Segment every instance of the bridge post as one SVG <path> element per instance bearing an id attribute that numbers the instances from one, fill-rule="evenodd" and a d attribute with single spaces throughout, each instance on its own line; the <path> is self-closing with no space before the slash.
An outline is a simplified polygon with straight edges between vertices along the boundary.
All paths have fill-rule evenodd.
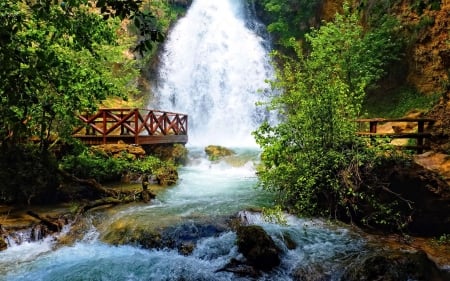
<path id="1" fill-rule="evenodd" d="M 104 110 L 102 110 L 102 123 L 103 129 L 102 127 L 103 133 L 102 131 L 103 140 L 103 144 L 106 144 L 106 139 L 107 123 L 107 118 L 106 111 Z"/>
<path id="2" fill-rule="evenodd" d="M 134 114 L 135 130 L 135 144 L 139 144 L 139 133 L 141 133 L 137 130 L 139 130 L 139 111 L 136 107 L 134 110 Z"/>
<path id="3" fill-rule="evenodd" d="M 424 123 L 426 123 L 422 120 L 419 120 L 418 123 L 418 131 L 419 137 L 418 135 L 416 146 L 417 144 L 417 152 L 418 154 L 422 154 L 423 152 L 424 139 L 423 136 L 421 136 L 424 131 Z"/>

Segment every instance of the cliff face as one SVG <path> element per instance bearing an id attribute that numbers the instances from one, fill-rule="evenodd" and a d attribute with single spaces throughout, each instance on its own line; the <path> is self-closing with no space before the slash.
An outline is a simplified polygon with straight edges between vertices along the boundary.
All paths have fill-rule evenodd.
<path id="1" fill-rule="evenodd" d="M 448 91 L 448 77 L 450 66 L 450 39 L 449 35 L 450 25 L 450 2 L 441 4 L 439 10 L 434 10 L 429 7 L 425 8 L 421 13 L 411 8 L 407 1 L 403 1 L 397 8 L 396 14 L 401 21 L 404 27 L 408 29 L 412 37 L 410 47 L 407 51 L 406 59 L 408 60 L 409 69 L 407 78 L 407 82 L 415 86 L 421 92 L 425 94 L 442 93 Z"/>
<path id="2" fill-rule="evenodd" d="M 450 50 L 450 0 L 437 1 L 423 0 L 400 0 L 398 1 L 390 1 L 390 4 L 384 4 L 387 12 L 398 18 L 402 27 L 403 34 L 407 39 L 407 48 L 405 51 L 404 61 L 400 64 L 404 66 L 400 71 L 406 74 L 405 76 L 394 75 L 404 81 L 392 81 L 392 85 L 382 88 L 389 88 L 405 83 L 412 86 L 425 95 L 449 92 Z M 322 5 L 321 18 L 327 21 L 332 19 L 335 13 L 341 9 L 344 0 L 325 0 Z M 359 8 L 366 17 L 370 17 L 370 13 L 374 12 L 375 0 L 354 0 L 353 5 Z"/>
<path id="3" fill-rule="evenodd" d="M 398 18 L 401 26 L 401 34 L 406 40 L 406 46 L 402 60 L 388 69 L 388 75 L 380 82 L 379 89 L 384 94 L 395 95 L 396 89 L 406 86 L 414 88 L 423 95 L 441 95 L 439 103 L 426 115 L 437 120 L 434 126 L 434 134 L 437 138 L 434 142 L 434 149 L 445 152 L 450 154 L 450 30 L 450 0 L 400 0 L 394 1 L 372 0 L 354 0 L 352 4 L 361 10 L 365 20 L 371 17 L 381 7 L 386 12 Z M 332 20 L 336 12 L 339 12 L 345 0 L 324 0 L 321 9 L 321 18 L 326 21 Z"/>

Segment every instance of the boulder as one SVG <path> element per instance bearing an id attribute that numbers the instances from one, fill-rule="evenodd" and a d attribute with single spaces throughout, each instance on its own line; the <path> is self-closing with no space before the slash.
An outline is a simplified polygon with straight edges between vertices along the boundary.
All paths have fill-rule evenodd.
<path id="1" fill-rule="evenodd" d="M 275 244 L 273 240 L 264 230 L 261 226 L 253 225 L 246 226 L 239 226 L 237 230 L 237 242 L 238 250 L 246 259 L 246 264 L 250 265 L 259 270 L 265 271 L 269 271 L 280 264 L 280 259 L 279 255 L 281 251 Z"/>
<path id="2" fill-rule="evenodd" d="M 176 164 L 184 165 L 187 160 L 188 151 L 184 145 L 180 144 L 162 144 L 158 145 L 152 145 L 145 148 L 147 153 L 150 155 L 153 155 L 164 161 L 171 161 Z"/>
<path id="3" fill-rule="evenodd" d="M 368 280 L 382 280 L 386 281 L 405 280 L 441 281 L 450 280 L 450 273 L 439 269 L 427 256 L 425 252 L 421 251 L 413 252 L 403 252 L 397 251 L 393 252 L 381 251 L 364 257 L 350 265 L 345 271 L 341 280 L 353 281 Z"/>
<path id="4" fill-rule="evenodd" d="M 407 200 L 412 204 L 414 211 L 411 215 L 411 217 L 408 229 L 412 234 L 422 236 L 439 236 L 450 232 L 450 218 L 448 215 L 450 212 L 450 187 L 443 179 L 436 174 L 424 168 L 417 164 L 413 163 L 410 167 L 395 167 L 389 174 L 390 189 L 396 194 Z"/>

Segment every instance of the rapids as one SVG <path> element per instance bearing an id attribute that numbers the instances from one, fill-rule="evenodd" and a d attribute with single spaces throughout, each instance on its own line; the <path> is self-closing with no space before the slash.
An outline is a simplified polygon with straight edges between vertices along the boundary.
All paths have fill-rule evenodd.
<path id="1" fill-rule="evenodd" d="M 271 272 L 263 274 L 258 280 L 293 280 L 293 274 L 300 269 L 323 268 L 332 280 L 339 280 L 346 260 L 358 255 L 365 250 L 365 241 L 347 229 L 331 225 L 319 220 L 306 220 L 286 215 L 287 225 L 281 225 L 265 221 L 260 214 L 242 210 L 259 208 L 270 204 L 271 196 L 258 188 L 255 167 L 258 163 L 259 152 L 254 149 L 236 149 L 239 165 L 225 161 L 208 161 L 201 149 L 191 148 L 189 164 L 180 170 L 180 182 L 175 186 L 158 192 L 156 200 L 150 204 L 139 204 L 123 206 L 112 215 L 100 216 L 81 240 L 70 246 L 57 246 L 57 240 L 50 238 L 37 242 L 25 243 L 10 247 L 0 254 L 0 280 L 166 280 L 255 280 L 249 277 L 241 277 L 232 273 L 219 271 L 232 259 L 243 259 L 236 246 L 236 234 L 230 227 L 224 227 L 216 231 L 205 231 L 212 225 L 220 225 L 227 218 L 238 215 L 245 223 L 261 225 L 271 236 L 283 252 L 281 265 Z M 112 245 L 106 242 L 110 236 L 116 235 L 125 227 L 131 229 L 131 234 L 138 229 L 170 229 L 172 237 L 181 239 L 187 235 L 197 235 L 193 252 L 189 255 L 182 254 L 177 248 L 166 247 L 146 249 L 135 243 L 120 245 Z M 288 249 L 284 241 L 287 234 L 297 247 Z M 181 231 L 183 235 L 173 236 Z"/>

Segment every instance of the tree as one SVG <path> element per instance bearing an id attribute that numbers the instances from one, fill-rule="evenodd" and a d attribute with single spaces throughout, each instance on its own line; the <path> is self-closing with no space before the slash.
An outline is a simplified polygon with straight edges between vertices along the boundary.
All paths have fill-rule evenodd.
<path id="1" fill-rule="evenodd" d="M 291 43 L 297 55 L 294 59 L 274 53 L 283 65 L 277 68 L 277 78 L 271 85 L 283 93 L 273 98 L 269 108 L 277 111 L 282 120 L 276 125 L 263 124 L 254 134 L 258 143 L 263 148 L 262 159 L 264 165 L 259 174 L 263 187 L 278 192 L 280 203 L 295 212 L 310 215 L 334 215 L 347 212 L 358 195 L 357 190 L 360 183 L 357 174 L 360 168 L 377 157 L 356 136 L 356 125 L 354 121 L 360 114 L 362 101 L 366 88 L 382 76 L 384 66 L 397 57 L 400 44 L 393 39 L 393 20 L 378 30 L 365 31 L 359 23 L 358 15 L 350 10 L 349 5 L 344 5 L 344 14 L 337 14 L 333 22 L 325 23 L 318 29 L 313 29 L 306 37 L 308 46 L 303 48 L 292 38 Z"/>
<path id="2" fill-rule="evenodd" d="M 310 24 L 316 17 L 322 1 L 316 0 L 256 0 L 257 4 L 261 5 L 263 9 L 262 16 L 265 20 L 269 22 L 267 29 L 276 38 L 275 42 L 283 47 L 290 47 L 289 38 L 295 37 L 298 38 L 302 37 L 310 29 Z"/>
<path id="3" fill-rule="evenodd" d="M 107 96 L 120 96 L 125 97 L 128 92 L 136 90 L 133 81 L 139 72 L 134 66 L 136 61 L 123 55 L 123 52 L 133 47 L 131 42 L 121 43 L 117 33 L 123 18 L 130 17 L 138 27 L 140 39 L 134 49 L 141 52 L 150 49 L 155 41 L 162 40 L 162 35 L 150 13 L 139 10 L 140 0 L 101 0 L 97 1 L 81 0 L 0 0 L 0 123 L 0 180 L 4 183 L 0 189 L 0 200 L 5 201 L 24 200 L 30 202 L 31 198 L 42 193 L 43 189 L 52 190 L 59 185 L 55 173 L 57 164 L 48 152 L 48 148 L 52 141 L 59 139 L 69 142 L 72 129 L 77 120 L 76 113 L 94 110 Z M 31 139 L 37 140 L 39 144 L 38 150 L 28 145 Z"/>
<path id="4" fill-rule="evenodd" d="M 18 144 L 32 136 L 38 136 L 43 150 L 54 133 L 61 138 L 69 137 L 71 130 L 76 120 L 75 113 L 93 109 L 108 96 L 126 96 L 126 93 L 135 89 L 131 82 L 137 77 L 138 71 L 134 66 L 135 62 L 123 56 L 123 52 L 132 47 L 130 43 L 118 44 L 117 32 L 120 27 L 120 21 L 129 16 L 138 27 L 140 38 L 134 49 L 142 53 L 152 48 L 152 42 L 160 41 L 164 38 L 151 13 L 139 11 L 140 0 L 129 1 L 119 0 L 100 0 L 95 3 L 85 0 L 74 0 L 64 1 L 52 0 L 30 1 L 15 1 L 9 0 L 0 2 L 0 81 L 0 96 L 2 100 L 0 111 L 0 116 L 3 126 L 0 130 L 0 143 L 4 148 L 9 144 Z M 117 73 L 118 66 L 122 70 Z"/>

